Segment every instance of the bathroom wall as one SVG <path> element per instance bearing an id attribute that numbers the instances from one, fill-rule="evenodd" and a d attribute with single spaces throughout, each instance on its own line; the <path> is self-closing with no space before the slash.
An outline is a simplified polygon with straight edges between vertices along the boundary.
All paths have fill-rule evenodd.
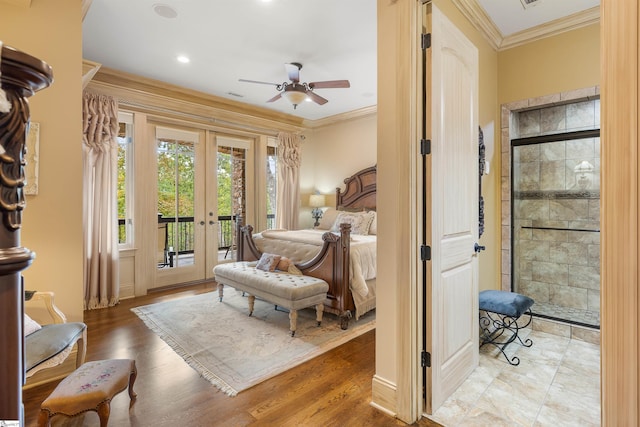
<path id="1" fill-rule="evenodd" d="M 530 296 L 536 301 L 534 313 L 594 326 L 599 325 L 600 287 L 600 179 L 600 138 L 584 138 L 540 143 L 512 147 L 513 183 L 513 261 L 514 291 Z M 518 112 L 513 125 L 519 138 L 583 130 L 599 129 L 599 99 Z"/>

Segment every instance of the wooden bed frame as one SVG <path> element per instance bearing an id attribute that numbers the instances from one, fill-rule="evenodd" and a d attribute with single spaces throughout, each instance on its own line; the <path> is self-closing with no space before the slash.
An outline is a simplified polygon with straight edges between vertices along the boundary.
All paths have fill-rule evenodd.
<path id="1" fill-rule="evenodd" d="M 324 244 L 321 250 L 313 259 L 297 265 L 304 275 L 320 278 L 326 281 L 329 285 L 329 289 L 325 303 L 325 311 L 338 315 L 341 321 L 341 328 L 346 330 L 355 307 L 349 284 L 350 236 L 351 224 L 341 224 L 339 235 L 329 232 L 323 235 Z M 362 170 L 344 180 L 345 190 L 336 189 L 336 209 L 341 210 L 376 210 L 376 165 Z M 260 259 L 262 252 L 257 248 L 253 238 L 253 226 L 243 224 L 243 219 L 239 218 L 237 222 L 237 261 L 254 261 Z"/>

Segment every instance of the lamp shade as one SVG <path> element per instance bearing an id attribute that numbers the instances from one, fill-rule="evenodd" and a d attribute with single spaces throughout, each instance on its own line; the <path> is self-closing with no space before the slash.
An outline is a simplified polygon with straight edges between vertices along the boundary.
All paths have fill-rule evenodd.
<path id="1" fill-rule="evenodd" d="M 312 207 L 316 208 L 318 207 L 322 207 L 326 205 L 325 195 L 319 194 L 311 194 L 309 200 L 309 206 Z"/>

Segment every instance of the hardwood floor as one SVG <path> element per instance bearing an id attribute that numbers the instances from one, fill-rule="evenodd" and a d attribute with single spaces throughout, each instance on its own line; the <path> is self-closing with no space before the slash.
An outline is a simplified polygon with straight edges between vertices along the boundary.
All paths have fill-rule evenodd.
<path id="1" fill-rule="evenodd" d="M 375 331 L 369 332 L 337 348 L 239 394 L 235 397 L 228 397 L 202 378 L 141 321 L 130 309 L 134 307 L 216 290 L 214 282 L 158 292 L 142 297 L 122 301 L 118 306 L 107 309 L 86 311 L 84 320 L 88 328 L 87 361 L 111 358 L 132 358 L 136 360 L 138 375 L 134 388 L 139 397 L 129 410 L 129 397 L 125 391 L 113 398 L 109 426 L 188 426 L 193 427 L 226 426 L 401 426 L 405 424 L 371 407 L 371 381 L 374 374 Z M 57 385 L 56 381 L 24 391 L 25 426 L 36 426 L 40 404 Z M 96 413 L 87 413 L 82 425 L 91 426 L 99 425 Z M 425 418 L 414 425 L 421 426 L 440 426 Z M 54 425 L 65 425 L 67 419 L 54 419 Z"/>

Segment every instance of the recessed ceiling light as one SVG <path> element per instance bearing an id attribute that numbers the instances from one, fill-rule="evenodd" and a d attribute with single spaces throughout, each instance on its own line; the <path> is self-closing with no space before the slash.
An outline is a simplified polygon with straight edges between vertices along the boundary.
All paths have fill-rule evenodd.
<path id="1" fill-rule="evenodd" d="M 186 63 L 185 64 L 190 62 L 190 60 L 187 56 L 183 55 L 179 55 L 177 58 L 178 62 L 182 63 Z"/>
<path id="2" fill-rule="evenodd" d="M 166 18 L 171 19 L 176 18 L 178 14 L 177 14 L 176 10 L 171 7 L 171 6 L 164 4 L 154 4 L 153 7 L 154 12 L 160 16 Z"/>

